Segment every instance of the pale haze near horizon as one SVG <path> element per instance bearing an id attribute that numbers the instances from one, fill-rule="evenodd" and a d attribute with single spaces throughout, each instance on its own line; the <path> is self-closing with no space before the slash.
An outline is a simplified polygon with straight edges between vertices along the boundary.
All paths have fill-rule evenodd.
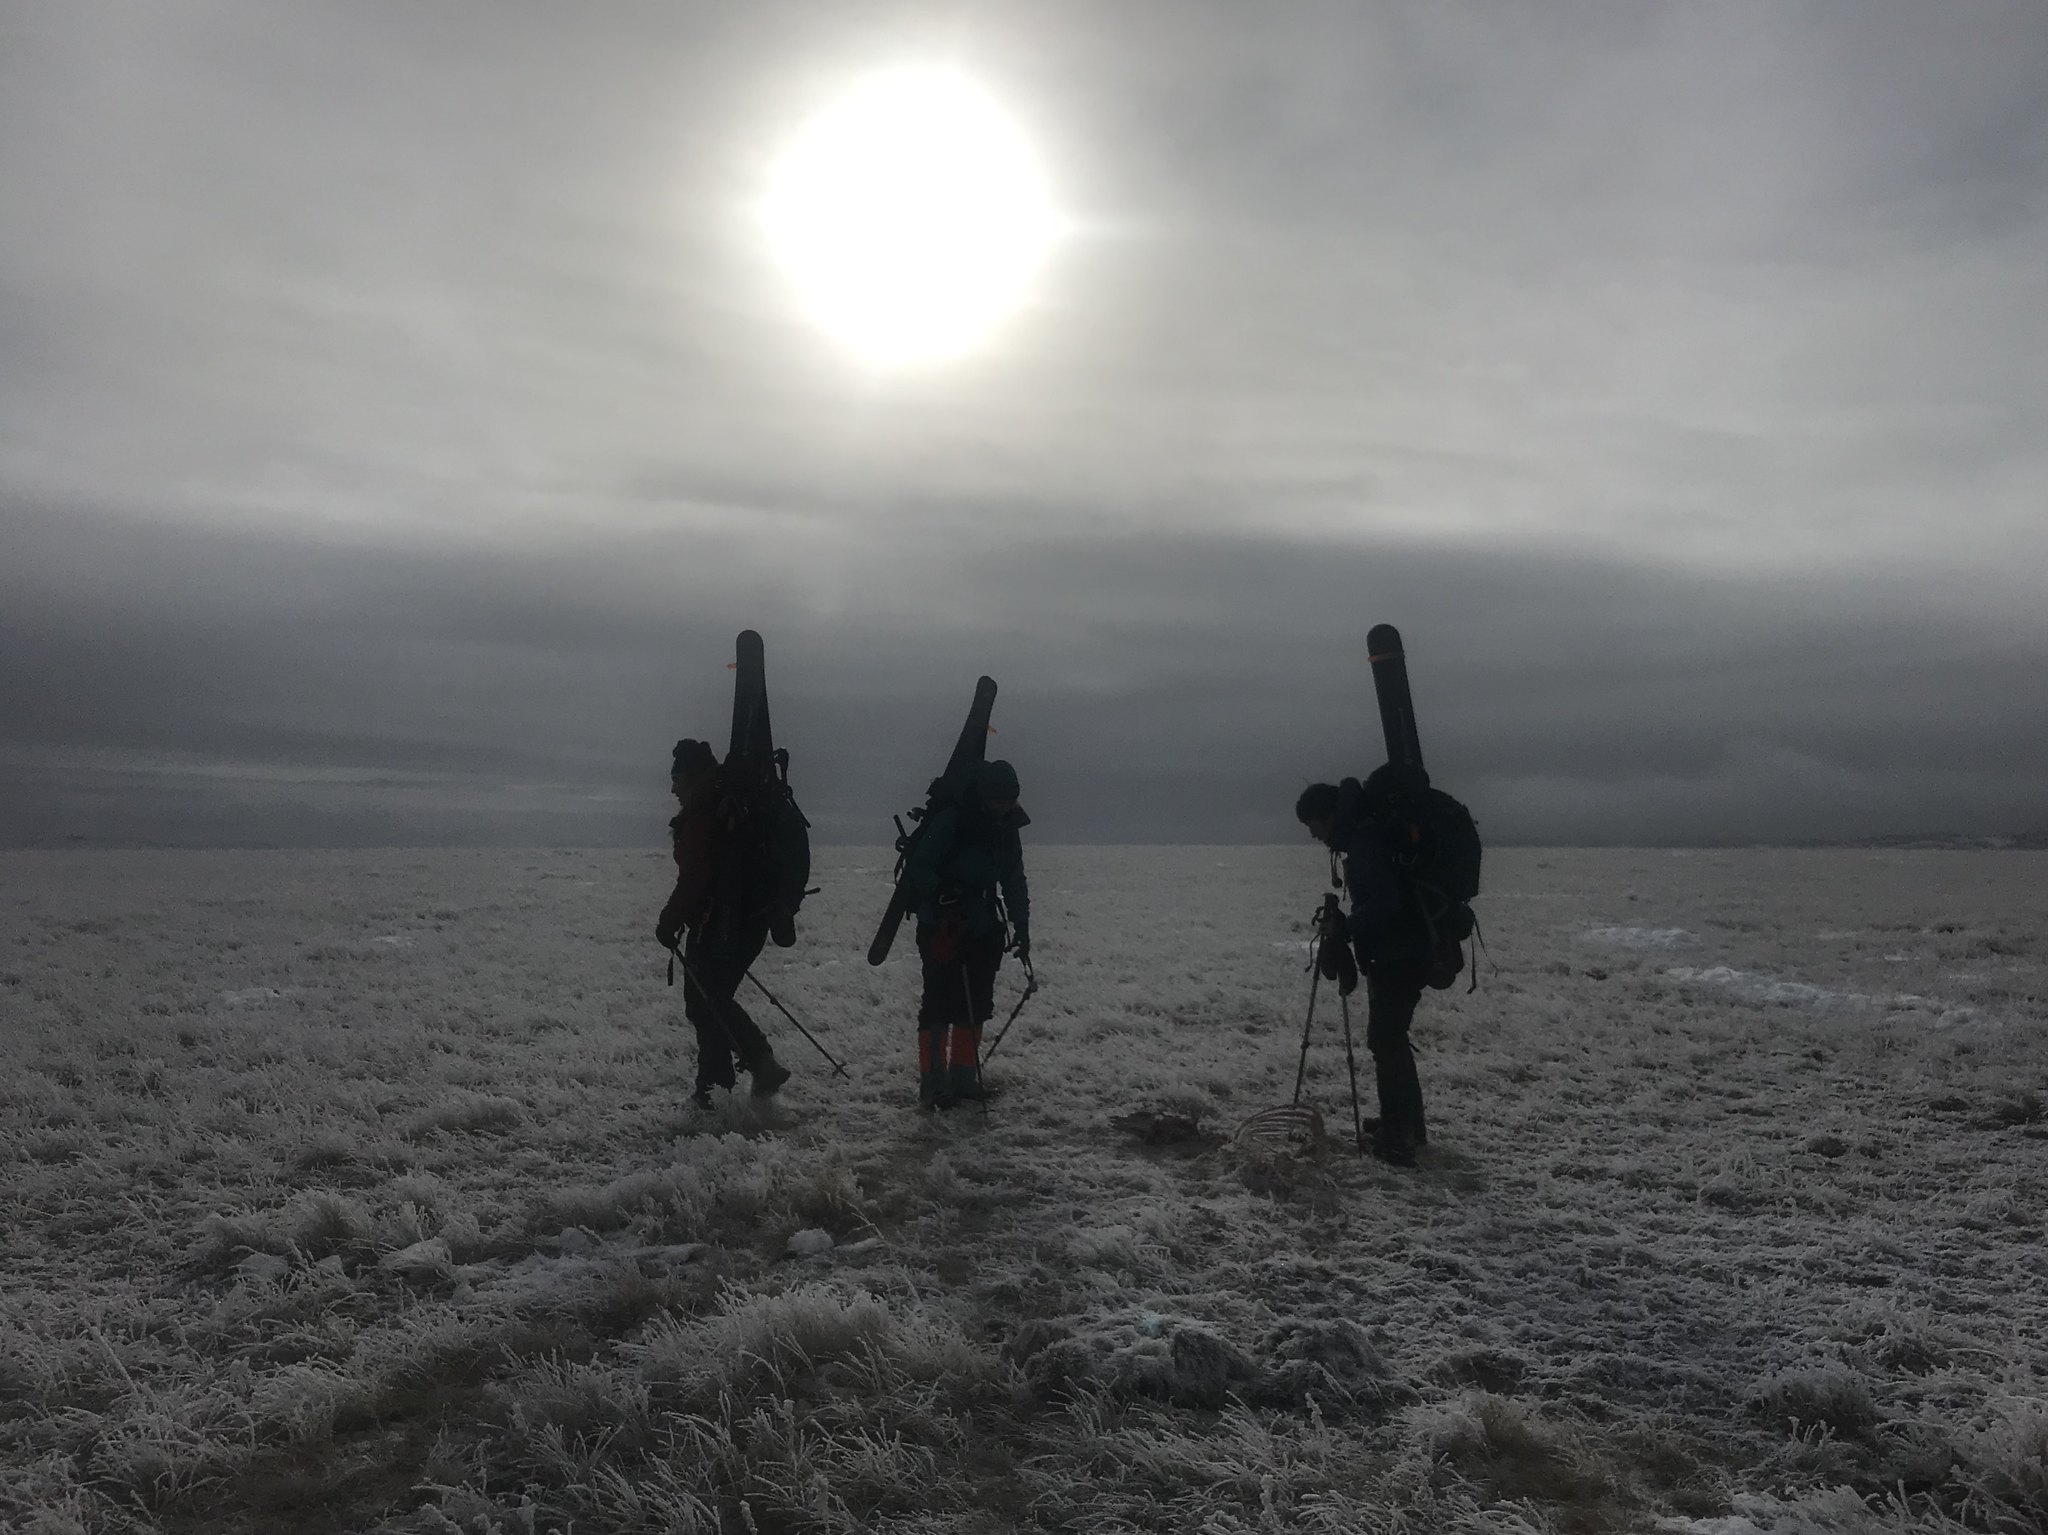
<path id="1" fill-rule="evenodd" d="M 21 2 L 0 18 L 0 843 L 660 843 L 669 743 L 724 732 L 733 633 L 765 633 L 777 725 L 821 839 L 876 842 L 939 764 L 980 671 L 1002 682 L 995 750 L 1015 760 L 1047 841 L 1285 841 L 1300 785 L 1380 758 L 1363 645 L 1374 622 L 1404 630 L 1430 766 L 1504 842 L 1729 842 L 2043 829 L 2048 715 L 2048 12 L 2031 3 L 1437 6 L 1405 16 L 1345 5 L 618 6 Z M 809 326 L 766 258 L 751 210 L 775 153 L 807 112 L 868 71 L 936 57 L 982 81 L 1034 139 L 1071 226 L 1016 315 L 978 352 L 925 371 L 868 371 Z"/>

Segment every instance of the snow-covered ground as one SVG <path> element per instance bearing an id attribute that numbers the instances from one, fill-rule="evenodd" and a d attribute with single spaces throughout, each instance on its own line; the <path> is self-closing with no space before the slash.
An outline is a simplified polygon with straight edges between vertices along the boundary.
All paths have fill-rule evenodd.
<path id="1" fill-rule="evenodd" d="M 1122 1531 L 2034 1529 L 2048 1521 L 2048 1038 L 2048 854 L 1920 852 L 1529 852 L 1490 855 L 1480 991 L 1428 995 L 1416 1025 L 1434 1144 L 1413 1173 L 1331 1150 L 1301 1158 L 1232 1144 L 1230 1131 L 1292 1090 L 1306 988 L 1301 946 L 1325 865 L 1307 848 L 1032 851 L 1042 990 L 991 1067 L 995 1107 L 922 1118 L 912 1107 L 914 952 L 872 971 L 861 955 L 885 893 L 882 853 L 826 852 L 800 947 L 758 970 L 852 1071 L 840 1081 L 763 1002 L 757 1014 L 799 1074 L 779 1101 L 687 1112 L 688 1041 L 649 931 L 669 878 L 661 853 L 0 853 L 0 1526 L 35 1531 Z M 1325 1012 L 1311 1046 L 1310 1091 L 1333 1132 L 1349 1132 L 1341 1028 Z M 1150 1108 L 1196 1119 L 1193 1139 L 1146 1141 L 1126 1116 Z"/>

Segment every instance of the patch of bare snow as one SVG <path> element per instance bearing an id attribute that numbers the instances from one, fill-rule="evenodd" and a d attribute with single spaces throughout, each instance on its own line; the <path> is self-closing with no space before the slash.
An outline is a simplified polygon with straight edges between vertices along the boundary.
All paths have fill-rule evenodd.
<path id="1" fill-rule="evenodd" d="M 224 1006 L 233 1009 L 262 1005 L 283 999 L 287 993 L 277 988 L 260 986 L 224 991 L 220 994 L 220 1001 Z"/>
<path id="2" fill-rule="evenodd" d="M 1698 1517 L 1665 1516 L 1654 1526 L 1661 1535 L 1854 1535 L 1862 1531 L 1905 1527 L 1874 1518 L 1869 1508 L 1852 1488 L 1837 1487 L 1809 1492 L 1789 1500 L 1762 1494 L 1738 1493 L 1732 1501 L 1735 1512 L 1723 1515 Z"/>
<path id="3" fill-rule="evenodd" d="M 451 1249 L 445 1238 L 437 1236 L 425 1239 L 388 1254 L 379 1260 L 379 1267 L 387 1271 L 414 1278 L 436 1277 L 451 1272 Z"/>
<path id="4" fill-rule="evenodd" d="M 1982 1016 L 1977 1008 L 1910 993 L 1871 994 L 1847 991 L 1718 965 L 1709 967 L 1673 967 L 1665 972 L 1674 980 L 1720 989 L 1744 1001 L 1824 1010 L 1843 1009 L 1932 1014 L 1934 1026 L 1945 1027 L 1976 1021 Z"/>
<path id="5" fill-rule="evenodd" d="M 1647 950 L 1667 950 L 1690 946 L 1698 941 L 1694 934 L 1682 927 L 1656 928 L 1626 925 L 1590 927 L 1582 936 L 1593 942 L 1620 948 Z"/>

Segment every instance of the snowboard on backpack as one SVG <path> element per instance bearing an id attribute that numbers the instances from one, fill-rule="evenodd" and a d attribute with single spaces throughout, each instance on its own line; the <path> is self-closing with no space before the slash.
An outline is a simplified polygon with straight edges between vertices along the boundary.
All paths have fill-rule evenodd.
<path id="1" fill-rule="evenodd" d="M 791 947 L 795 941 L 794 916 L 807 892 L 811 861 L 807 822 L 788 787 L 788 752 L 774 746 L 768 701 L 763 640 L 757 631 L 745 630 L 737 636 L 731 732 L 726 757 L 719 770 L 722 826 L 746 873 L 743 900 L 752 917 L 767 916 L 771 940 L 779 947 Z"/>
<path id="2" fill-rule="evenodd" d="M 1431 944 L 1427 984 L 1440 990 L 1451 985 L 1464 965 L 1462 945 L 1477 927 L 1469 902 L 1479 893 L 1482 848 L 1476 825 L 1467 807 L 1443 790 L 1431 786 L 1424 766 L 1402 642 L 1395 626 L 1382 624 L 1368 631 L 1367 646 L 1389 764 L 1374 775 L 1381 789 L 1374 797 L 1376 815 L 1391 834 L 1390 839 L 1417 900 Z"/>
<path id="3" fill-rule="evenodd" d="M 1366 643 L 1386 747 L 1387 761 L 1423 774 L 1423 763 L 1401 638 L 1395 626 L 1382 624 L 1369 630 Z"/>
<path id="4" fill-rule="evenodd" d="M 900 817 L 896 819 L 896 864 L 891 898 L 867 954 L 870 965 L 880 965 L 887 959 L 902 921 L 909 908 L 910 893 L 904 879 L 905 869 L 933 814 L 966 794 L 975 771 L 985 759 L 986 741 L 998 684 L 984 675 L 978 679 L 970 710 L 944 770 L 929 786 L 925 806 L 909 811 L 912 827 L 906 830 Z"/>
<path id="5" fill-rule="evenodd" d="M 732 719 L 726 763 L 766 764 L 772 760 L 774 750 L 766 687 L 764 642 L 757 631 L 745 630 L 737 635 Z"/>

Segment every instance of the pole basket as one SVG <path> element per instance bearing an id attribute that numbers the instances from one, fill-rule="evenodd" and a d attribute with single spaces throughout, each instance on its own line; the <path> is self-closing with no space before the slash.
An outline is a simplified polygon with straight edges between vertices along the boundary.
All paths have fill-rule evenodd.
<path id="1" fill-rule="evenodd" d="M 1232 1139 L 1239 1149 L 1266 1156 L 1284 1155 L 1305 1156 L 1321 1155 L 1328 1148 L 1328 1138 L 1322 1117 L 1314 1107 L 1301 1104 L 1289 1104 L 1257 1111 L 1240 1124 Z"/>

